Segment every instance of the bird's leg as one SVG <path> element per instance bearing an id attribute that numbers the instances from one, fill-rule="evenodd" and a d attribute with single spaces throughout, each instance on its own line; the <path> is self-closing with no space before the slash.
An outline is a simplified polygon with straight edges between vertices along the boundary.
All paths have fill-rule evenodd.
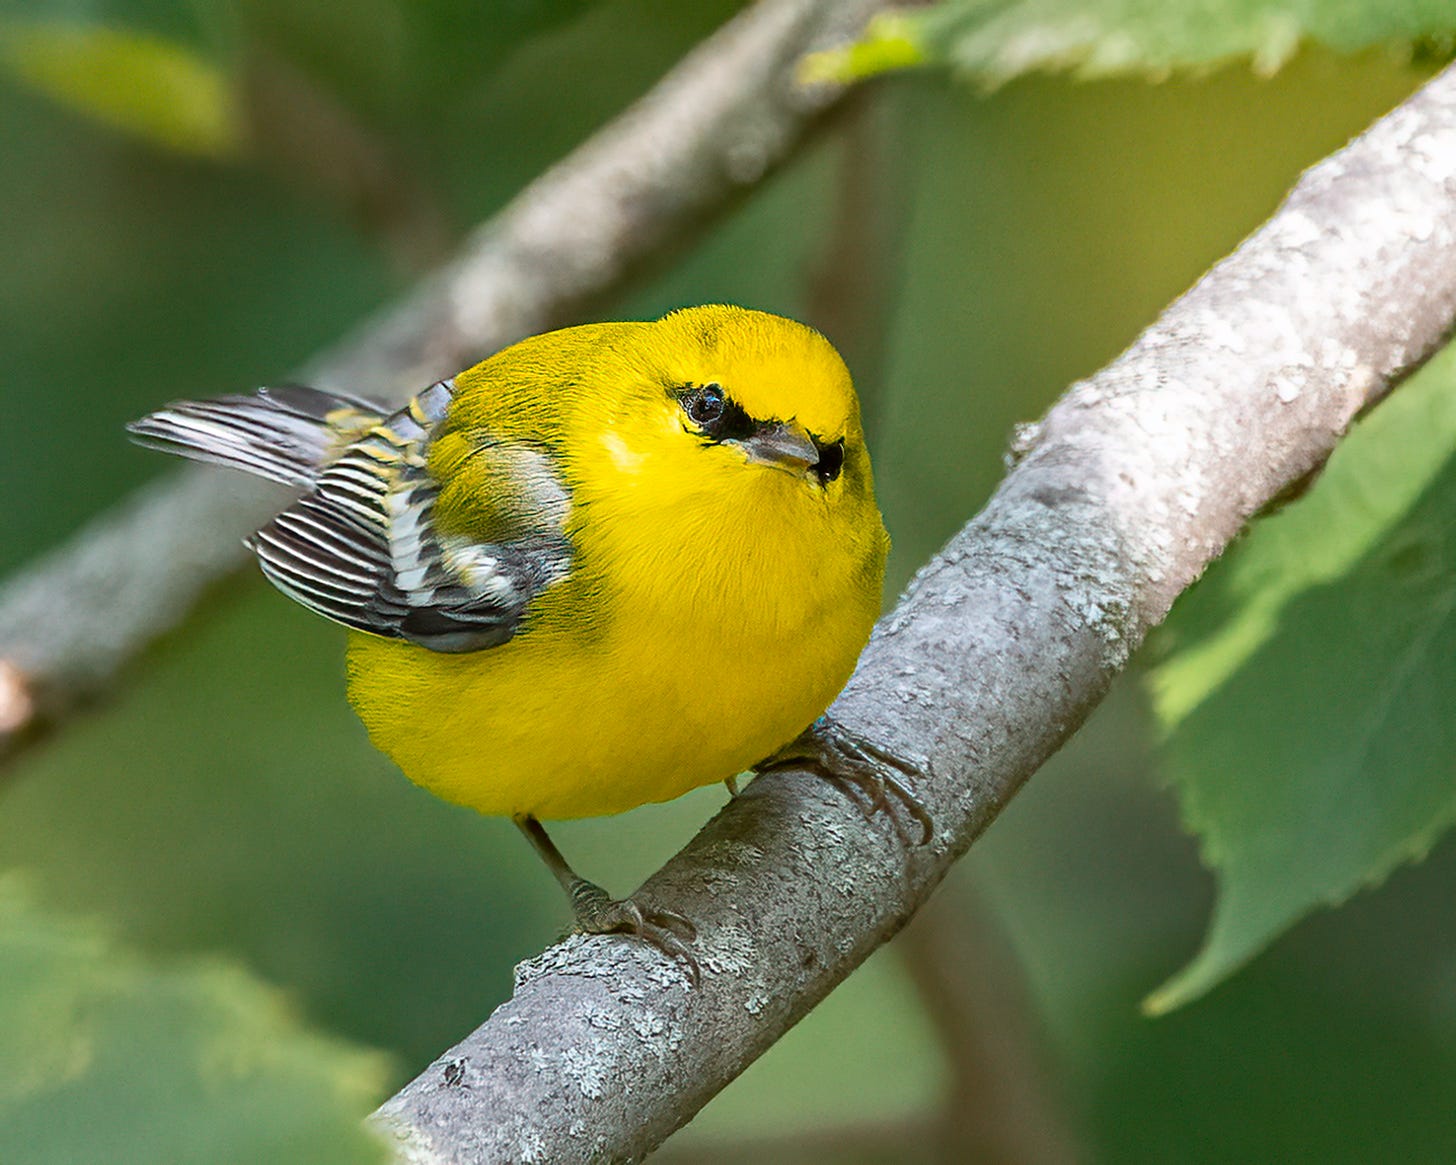
<path id="1" fill-rule="evenodd" d="M 602 888 L 575 873 L 537 819 L 529 814 L 514 817 L 516 824 L 530 842 L 567 894 L 578 930 L 590 934 L 623 933 L 637 937 L 686 965 L 695 985 L 700 975 L 697 961 L 686 945 L 696 937 L 696 928 L 688 919 L 672 911 L 659 909 L 644 909 L 630 899 L 614 899 Z"/>
<path id="2" fill-rule="evenodd" d="M 867 817 L 882 810 L 889 813 L 903 839 L 902 824 L 890 796 L 895 798 L 921 830 L 920 845 L 927 844 L 933 834 L 933 822 L 927 810 L 903 778 L 928 777 L 931 768 L 927 759 L 907 760 L 849 732 L 825 715 L 788 744 L 753 767 L 755 772 L 761 773 L 783 768 L 805 768 L 852 792 Z"/>
<path id="3" fill-rule="evenodd" d="M 737 797 L 740 791 L 736 774 L 725 778 L 724 782 L 725 786 L 732 797 Z"/>

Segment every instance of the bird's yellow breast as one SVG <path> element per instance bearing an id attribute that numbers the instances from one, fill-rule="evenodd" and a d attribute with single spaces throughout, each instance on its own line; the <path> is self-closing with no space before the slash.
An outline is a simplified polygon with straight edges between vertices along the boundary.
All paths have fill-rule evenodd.
<path id="1" fill-rule="evenodd" d="M 449 800 L 492 814 L 566 818 L 615 813 L 728 778 L 768 755 L 816 719 L 846 682 L 878 611 L 886 539 L 872 505 L 865 537 L 821 545 L 766 515 L 739 510 L 712 541 L 703 542 L 694 527 L 642 525 L 642 516 L 592 523 L 580 532 L 581 571 L 543 596 L 521 634 L 499 647 L 462 655 L 440 654 L 403 642 L 354 633 L 349 649 L 349 696 L 373 740 L 412 780 Z"/>

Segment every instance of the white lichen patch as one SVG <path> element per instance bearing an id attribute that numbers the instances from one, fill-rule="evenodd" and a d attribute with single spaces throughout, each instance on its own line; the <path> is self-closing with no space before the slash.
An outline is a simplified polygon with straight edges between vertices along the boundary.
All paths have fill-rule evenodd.
<path id="1" fill-rule="evenodd" d="M 573 934 L 534 957 L 517 965 L 514 972 L 514 984 L 516 991 L 543 976 L 565 972 L 592 977 L 602 975 L 602 971 L 583 958 L 582 946 L 590 941 L 589 936 Z"/>
<path id="2" fill-rule="evenodd" d="M 630 1029 L 646 1044 L 654 1044 L 659 1042 L 661 1038 L 668 1030 L 670 1025 L 667 1019 L 656 1011 L 639 1011 L 631 1018 Z"/>
<path id="3" fill-rule="evenodd" d="M 710 868 L 702 869 L 699 875 L 699 882 L 702 888 L 715 895 L 724 892 L 734 892 L 740 887 L 742 880 L 738 875 L 718 868 Z"/>
<path id="4" fill-rule="evenodd" d="M 618 1001 L 629 1008 L 643 1002 L 647 998 L 646 985 L 633 979 L 628 979 L 618 984 L 614 996 Z"/>
<path id="5" fill-rule="evenodd" d="M 1241 354 L 1247 350 L 1247 338 L 1240 326 L 1244 321 L 1231 321 L 1225 313 L 1206 305 L 1192 314 L 1191 319 L 1206 344 L 1210 344 L 1231 353 Z"/>
<path id="6" fill-rule="evenodd" d="M 1298 400 L 1302 394 L 1306 378 L 1302 369 L 1286 367 L 1272 377 L 1271 382 L 1277 399 L 1283 404 L 1291 404 Z"/>
<path id="7" fill-rule="evenodd" d="M 702 966 L 713 973 L 740 976 L 755 966 L 757 959 L 757 946 L 754 936 L 737 921 L 729 920 L 719 926 L 713 936 L 712 949 L 701 957 Z"/>
<path id="8" fill-rule="evenodd" d="M 521 1128 L 515 1147 L 514 1158 L 528 1165 L 548 1161 L 548 1150 L 542 1133 L 537 1128 Z"/>
<path id="9" fill-rule="evenodd" d="M 624 1023 L 623 1017 L 620 1011 L 605 1008 L 589 1001 L 582 1009 L 581 1016 L 587 1026 L 598 1030 L 609 1031 L 621 1030 Z"/>
<path id="10" fill-rule="evenodd" d="M 1130 633 L 1133 609 L 1128 581 L 1119 573 L 1109 570 L 1078 573 L 1057 572 L 1054 577 L 1064 608 L 1071 613 L 1079 630 L 1092 633 L 1100 639 L 1105 649 L 1102 666 L 1113 669 L 1121 666 L 1130 653 L 1136 636 Z"/>
<path id="11" fill-rule="evenodd" d="M 748 869 L 761 863 L 764 857 L 762 849 L 752 844 L 735 839 L 723 838 L 712 842 L 699 848 L 697 852 L 702 864 L 731 869 Z"/>
<path id="12" fill-rule="evenodd" d="M 606 1061 L 592 1049 L 585 1049 L 577 1047 L 567 1047 L 561 1053 L 561 1071 L 564 1078 L 587 1099 L 597 1100 L 606 1095 L 612 1073 Z M 625 1091 L 630 1091 L 630 1079 L 618 1076 L 619 1086 Z"/>
<path id="13" fill-rule="evenodd" d="M 1429 180 L 1445 184 L 1456 178 L 1456 136 L 1448 130 L 1435 130 L 1416 134 L 1410 141 L 1410 151 L 1420 156 L 1422 174 Z"/>

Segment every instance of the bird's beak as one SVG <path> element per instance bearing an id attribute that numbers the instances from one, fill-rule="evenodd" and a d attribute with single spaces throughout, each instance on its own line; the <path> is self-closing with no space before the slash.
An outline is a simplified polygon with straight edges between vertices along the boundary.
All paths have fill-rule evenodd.
<path id="1" fill-rule="evenodd" d="M 802 475 L 818 464 L 821 454 L 806 430 L 793 420 L 785 422 L 775 422 L 758 428 L 751 436 L 730 442 L 741 447 L 751 461 L 782 469 L 795 475 Z"/>

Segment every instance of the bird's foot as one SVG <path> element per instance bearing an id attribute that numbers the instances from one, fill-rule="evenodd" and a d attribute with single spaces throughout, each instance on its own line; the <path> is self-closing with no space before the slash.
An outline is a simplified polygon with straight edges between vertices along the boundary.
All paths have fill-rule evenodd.
<path id="1" fill-rule="evenodd" d="M 699 964 L 686 944 L 696 938 L 697 930 L 691 921 L 674 911 L 643 908 L 631 899 L 615 900 L 599 886 L 581 877 L 568 864 L 537 818 L 528 813 L 514 817 L 515 823 L 566 891 L 578 930 L 590 934 L 623 933 L 638 938 L 685 965 L 691 985 L 696 986 L 700 980 Z"/>
<path id="2" fill-rule="evenodd" d="M 909 842 L 896 802 L 920 828 L 919 845 L 927 844 L 935 832 L 930 814 L 903 778 L 924 778 L 931 774 L 928 758 L 905 759 L 847 731 L 825 715 L 780 750 L 753 767 L 759 773 L 785 768 L 804 768 L 831 781 L 848 792 L 868 818 L 881 811 L 888 813 L 903 841 Z"/>
<path id="3" fill-rule="evenodd" d="M 697 937 L 697 929 L 690 920 L 674 911 L 643 907 L 631 899 L 614 899 L 601 887 L 578 876 L 569 886 L 568 892 L 577 928 L 587 934 L 627 934 L 643 941 L 684 964 L 692 984 L 696 987 L 700 978 L 700 967 L 688 944 Z"/>

